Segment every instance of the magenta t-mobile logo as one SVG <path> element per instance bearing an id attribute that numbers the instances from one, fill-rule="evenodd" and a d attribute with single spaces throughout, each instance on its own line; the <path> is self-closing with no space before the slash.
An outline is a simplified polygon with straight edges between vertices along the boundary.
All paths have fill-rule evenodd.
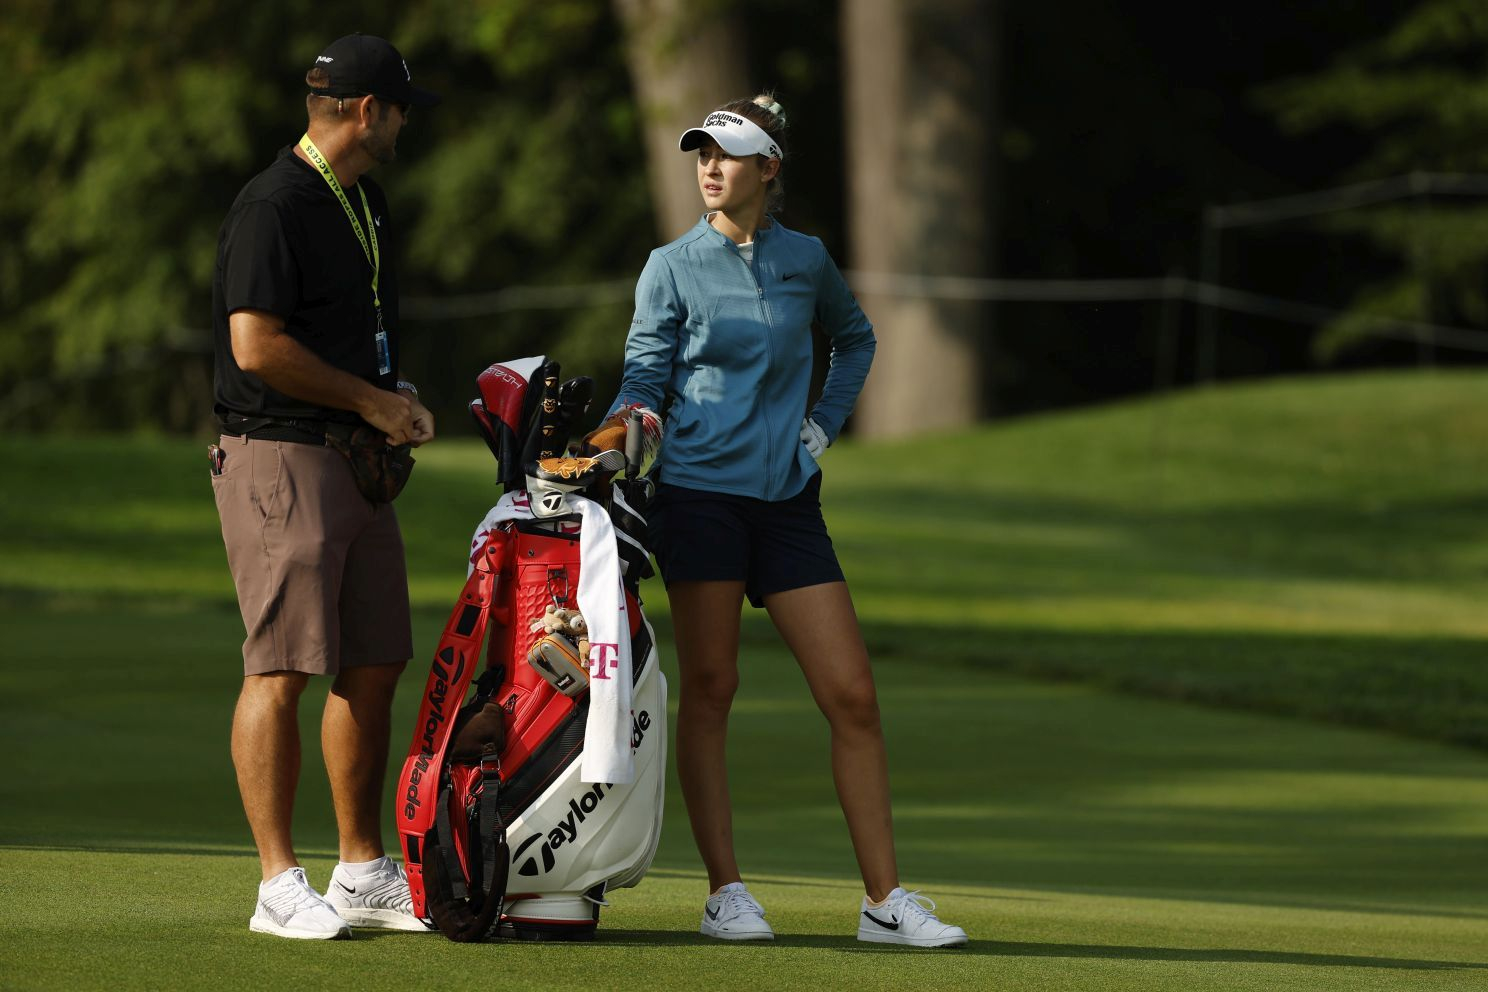
<path id="1" fill-rule="evenodd" d="M 592 679 L 610 679 L 612 670 L 618 670 L 618 643 L 591 643 L 589 665 Z"/>

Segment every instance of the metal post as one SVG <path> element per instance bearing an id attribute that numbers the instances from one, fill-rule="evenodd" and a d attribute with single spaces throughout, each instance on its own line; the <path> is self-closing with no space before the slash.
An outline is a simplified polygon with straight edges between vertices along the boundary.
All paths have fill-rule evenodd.
<path id="1" fill-rule="evenodd" d="M 1212 385 L 1216 374 L 1217 354 L 1217 309 L 1200 298 L 1195 301 L 1198 305 L 1198 345 L 1196 379 L 1202 385 Z M 1219 209 L 1207 204 L 1202 214 L 1201 233 L 1200 281 L 1207 286 L 1218 285 L 1221 264 L 1220 249 Z"/>
<path id="2" fill-rule="evenodd" d="M 1160 321 L 1158 346 L 1155 358 L 1153 393 L 1165 393 L 1173 388 L 1176 372 L 1182 303 L 1187 279 L 1180 269 L 1169 273 L 1163 284 L 1162 308 Z"/>
<path id="3" fill-rule="evenodd" d="M 1420 330 L 1417 335 L 1418 367 L 1431 368 L 1435 363 L 1435 332 L 1431 329 L 1436 323 L 1433 295 L 1433 277 L 1430 246 L 1430 224 L 1432 217 L 1432 206 L 1429 186 L 1423 182 L 1417 211 L 1415 243 L 1413 250 L 1417 275 L 1421 282 L 1422 319 L 1428 326 Z"/>
<path id="4" fill-rule="evenodd" d="M 1154 391 L 1151 402 L 1153 412 L 1150 439 L 1150 456 L 1154 472 L 1154 487 L 1152 495 L 1155 504 L 1160 501 L 1164 492 L 1167 428 L 1170 403 L 1165 394 L 1173 388 L 1176 372 L 1182 316 L 1182 308 L 1189 282 L 1180 270 L 1170 273 L 1163 283 L 1160 334 L 1154 372 Z"/>

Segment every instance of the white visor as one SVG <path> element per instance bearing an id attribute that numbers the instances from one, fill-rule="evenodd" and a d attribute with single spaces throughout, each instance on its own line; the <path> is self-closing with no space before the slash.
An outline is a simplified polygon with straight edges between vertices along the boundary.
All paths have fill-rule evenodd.
<path id="1" fill-rule="evenodd" d="M 778 145 L 763 129 L 745 117 L 725 111 L 715 111 L 707 116 L 702 127 L 689 129 L 680 137 L 679 148 L 685 152 L 696 150 L 709 137 L 725 152 L 734 156 L 757 154 L 776 159 L 783 157 Z"/>

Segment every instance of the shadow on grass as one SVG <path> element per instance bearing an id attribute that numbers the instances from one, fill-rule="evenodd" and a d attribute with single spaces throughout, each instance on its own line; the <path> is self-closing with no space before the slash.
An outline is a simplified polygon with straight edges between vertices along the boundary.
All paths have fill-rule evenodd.
<path id="1" fill-rule="evenodd" d="M 0 851 L 12 850 L 33 852 L 119 854 L 154 856 L 242 857 L 256 859 L 257 855 L 253 847 L 208 846 L 204 845 L 182 846 L 162 845 L 56 844 L 0 843 Z M 301 856 L 315 856 L 315 852 L 300 851 Z M 335 857 L 332 853 L 324 856 Z"/>
<path id="2" fill-rule="evenodd" d="M 1192 948 L 1054 943 L 1010 942 L 973 939 L 963 947 L 930 949 L 861 942 L 851 936 L 831 936 L 779 934 L 768 946 L 784 949 L 805 948 L 859 955 L 932 954 L 942 956 L 1073 958 L 1142 961 L 1254 964 L 1431 971 L 1488 969 L 1488 963 L 1228 948 Z M 602 924 L 594 941 L 562 942 L 580 954 L 587 947 L 599 953 L 610 947 L 633 946 L 656 947 L 717 947 L 719 942 L 696 933 L 659 930 L 607 929 Z M 384 940 L 407 937 L 391 931 L 356 931 L 356 939 Z M 500 941 L 506 947 L 552 942 Z"/>
<path id="3" fill-rule="evenodd" d="M 1212 904 L 1260 907 L 1283 910 L 1308 910 L 1322 912 L 1385 916 L 1434 918 L 1448 920 L 1488 921 L 1488 908 L 1458 908 L 1450 909 L 1382 902 L 1372 903 L 1348 899 L 1311 898 L 1285 893 L 1232 893 L 1210 890 L 1199 893 L 1192 890 L 1157 889 L 1137 891 L 1097 890 L 1072 886 L 1050 886 L 1046 891 L 1070 895 L 1162 900 L 1192 901 L 1199 900 Z M 958 901 L 981 899 L 1000 901 L 1017 898 L 999 894 L 987 895 L 959 892 L 955 895 Z"/>
<path id="4" fill-rule="evenodd" d="M 1003 957 L 1041 957 L 1106 959 L 1142 961 L 1279 964 L 1313 967 L 1340 967 L 1397 970 L 1488 970 L 1488 963 L 1447 961 L 1246 949 L 1145 947 L 1135 946 L 1012 942 L 993 944 L 987 953 Z"/>
<path id="5" fill-rule="evenodd" d="M 521 941 L 505 940 L 494 942 L 506 947 L 561 945 L 582 954 L 585 948 L 598 952 L 615 947 L 681 947 L 710 948 L 731 946 L 731 943 L 704 936 L 694 931 L 679 931 L 632 929 L 607 929 L 601 921 L 595 940 L 589 941 Z M 808 948 L 867 954 L 926 953 L 926 949 L 866 943 L 849 936 L 831 936 L 778 934 L 772 942 L 732 942 L 732 946 L 751 946 L 765 948 Z M 996 944 L 973 941 L 965 947 L 933 949 L 936 954 L 990 956 L 999 954 Z M 397 938 L 401 935 L 392 931 L 356 930 L 356 940 Z"/>
<path id="6" fill-rule="evenodd" d="M 1000 626 L 962 636 L 935 638 L 937 662 L 1054 681 L 1082 682 L 1125 693 L 1371 728 L 1488 751 L 1488 668 L 1482 662 L 1488 642 L 1466 637 L 1283 634 L 1219 628 L 1199 631 L 1088 631 Z M 869 618 L 862 627 L 876 664 L 919 663 L 925 659 L 926 630 L 900 624 L 876 623 Z M 763 641 L 774 633 L 755 619 L 753 636 Z"/>
<path id="7" fill-rule="evenodd" d="M 1214 496 L 1206 505 L 1173 505 L 1160 493 L 1070 497 L 1067 492 L 958 491 L 955 516 L 905 519 L 902 501 L 884 500 L 881 481 L 824 496 L 830 526 L 847 560 L 892 549 L 896 567 L 862 569 L 864 579 L 889 588 L 908 575 L 934 594 L 965 594 L 964 578 L 974 573 L 978 593 L 1047 593 L 1125 577 L 1144 588 L 1174 572 L 1188 572 L 1194 580 L 1251 576 L 1274 580 L 1339 579 L 1434 582 L 1481 577 L 1471 558 L 1461 557 L 1480 540 L 1484 498 L 1478 493 L 1417 491 L 1380 495 L 1368 490 L 1297 494 L 1289 499 Z"/>

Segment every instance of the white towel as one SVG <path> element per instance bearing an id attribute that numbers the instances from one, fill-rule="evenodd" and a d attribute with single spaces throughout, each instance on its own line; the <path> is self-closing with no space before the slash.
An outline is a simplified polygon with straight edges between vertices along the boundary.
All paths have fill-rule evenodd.
<path id="1" fill-rule="evenodd" d="M 581 516 L 578 608 L 588 625 L 590 693 L 580 777 L 584 783 L 624 784 L 634 781 L 634 765 L 631 745 L 631 713 L 632 665 L 629 619 L 625 603 L 615 532 L 608 513 L 596 502 L 574 493 L 564 496 L 570 510 Z M 525 490 L 506 493 L 479 524 L 472 541 L 471 554 L 478 552 L 490 532 L 506 521 L 534 519 Z"/>

